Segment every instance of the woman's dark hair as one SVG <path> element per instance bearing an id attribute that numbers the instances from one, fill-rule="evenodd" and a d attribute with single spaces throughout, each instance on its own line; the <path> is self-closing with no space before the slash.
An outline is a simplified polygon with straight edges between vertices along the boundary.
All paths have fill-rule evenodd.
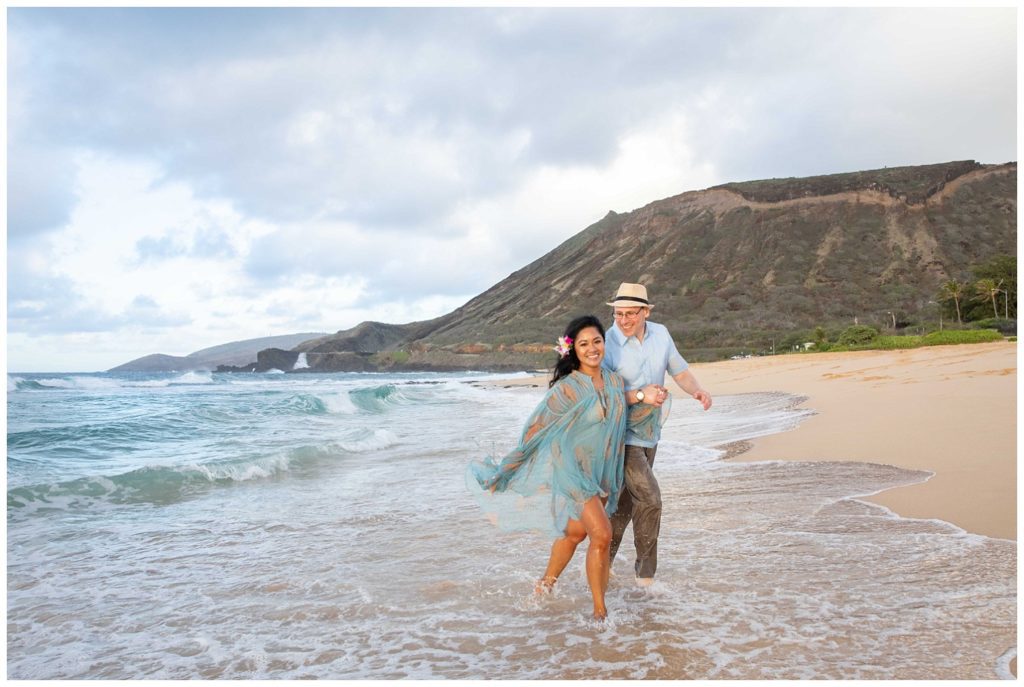
<path id="1" fill-rule="evenodd" d="M 590 314 L 573 319 L 566 327 L 564 335 L 573 341 L 570 351 L 565 357 L 559 357 L 555 364 L 552 378 L 549 383 L 549 389 L 561 379 L 580 367 L 580 361 L 576 353 L 575 344 L 578 333 L 585 328 L 594 327 L 599 331 L 603 339 L 605 335 L 605 328 L 597 317 Z"/>

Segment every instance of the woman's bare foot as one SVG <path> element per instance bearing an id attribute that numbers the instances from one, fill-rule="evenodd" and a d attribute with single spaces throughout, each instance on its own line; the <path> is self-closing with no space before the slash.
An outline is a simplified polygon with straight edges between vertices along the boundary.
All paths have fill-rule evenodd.
<path id="1" fill-rule="evenodd" d="M 595 608 L 593 616 L 595 620 L 602 621 L 607 620 L 607 610 L 604 608 L 599 609 Z"/>
<path id="2" fill-rule="evenodd" d="M 535 595 L 543 595 L 551 593 L 557 580 L 557 577 L 543 577 L 535 584 Z"/>

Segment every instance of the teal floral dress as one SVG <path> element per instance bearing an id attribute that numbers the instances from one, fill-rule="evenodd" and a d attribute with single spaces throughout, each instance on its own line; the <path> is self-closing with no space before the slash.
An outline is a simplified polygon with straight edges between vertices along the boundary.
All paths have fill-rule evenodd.
<path id="1" fill-rule="evenodd" d="M 556 536 L 563 536 L 570 518 L 578 520 L 587 501 L 595 495 L 605 499 L 605 509 L 609 516 L 615 512 L 623 484 L 624 439 L 627 420 L 634 430 L 655 426 L 659 413 L 652 405 L 634 404 L 631 413 L 625 402 L 623 378 L 613 372 L 602 369 L 603 389 L 597 390 L 589 376 L 578 370 L 563 378 L 550 388 L 526 422 L 518 446 L 498 462 L 491 457 L 471 463 L 466 472 L 467 487 L 493 523 L 505 530 L 540 530 Z"/>

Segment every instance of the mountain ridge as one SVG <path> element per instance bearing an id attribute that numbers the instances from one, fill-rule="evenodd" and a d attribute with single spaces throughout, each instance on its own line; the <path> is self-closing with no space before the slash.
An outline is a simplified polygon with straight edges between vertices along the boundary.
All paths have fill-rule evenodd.
<path id="1" fill-rule="evenodd" d="M 948 278 L 966 279 L 972 266 L 997 254 L 1016 254 L 1016 161 L 992 166 L 968 160 L 806 177 L 732 182 L 669 196 L 624 213 L 611 212 L 451 312 L 430 320 L 401 324 L 367 322 L 284 349 L 266 349 L 253 366 L 285 363 L 306 352 L 307 371 L 533 369 L 550 364 L 550 345 L 570 316 L 591 312 L 607 319 L 607 301 L 622 281 L 646 283 L 655 305 L 651 319 L 669 326 L 681 350 L 694 360 L 719 358 L 734 349 L 759 350 L 780 339 L 803 334 L 817 326 L 840 327 L 856 322 L 884 327 L 890 318 L 907 326 L 933 316 L 937 287 Z"/>
<path id="2" fill-rule="evenodd" d="M 311 338 L 324 336 L 324 333 L 297 333 L 235 341 L 204 348 L 184 356 L 176 356 L 164 354 L 151 354 L 132 360 L 108 370 L 108 372 L 184 372 L 188 371 L 213 370 L 220 366 L 242 366 L 256 358 L 260 350 L 276 346 L 294 347 Z"/>
<path id="3" fill-rule="evenodd" d="M 625 213 L 611 212 L 447 315 L 413 325 L 390 325 L 393 338 L 377 350 L 379 366 L 476 365 L 493 369 L 541 359 L 565 319 L 585 311 L 603 315 L 608 301 L 620 281 L 638 281 L 649 285 L 655 305 L 651 319 L 666 324 L 688 350 L 767 346 L 769 341 L 799 329 L 856 322 L 885 325 L 886 317 L 897 311 L 901 320 L 920 319 L 944 279 L 965 277 L 971 266 L 998 252 L 1016 253 L 1016 162 L 986 166 L 972 160 L 919 166 L 889 168 L 814 177 L 730 183 L 674 195 Z M 358 327 L 321 340 L 309 362 L 313 369 L 335 369 L 330 356 L 339 340 L 358 336 Z M 364 362 L 374 353 L 373 346 L 363 345 Z"/>

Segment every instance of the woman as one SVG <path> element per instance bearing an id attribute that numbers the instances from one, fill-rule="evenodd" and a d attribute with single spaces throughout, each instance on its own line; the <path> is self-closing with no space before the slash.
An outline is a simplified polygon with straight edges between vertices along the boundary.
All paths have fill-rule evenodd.
<path id="1" fill-rule="evenodd" d="M 560 353 L 547 394 L 527 421 L 519 446 L 498 463 L 491 461 L 470 464 L 466 480 L 480 503 L 502 529 L 541 529 L 557 535 L 545 573 L 536 586 L 539 593 L 550 590 L 584 538 L 591 538 L 586 561 L 587 576 L 593 599 L 595 618 L 602 619 L 607 615 L 604 599 L 609 573 L 610 514 L 615 512 L 623 480 L 623 455 L 627 410 L 622 377 L 601 367 L 604 354 L 604 327 L 595 316 L 582 316 L 569 323 L 555 350 Z M 649 423 L 657 410 L 653 405 L 635 405 L 630 422 Z M 653 384 L 644 390 L 648 398 L 657 398 L 659 387 Z"/>

